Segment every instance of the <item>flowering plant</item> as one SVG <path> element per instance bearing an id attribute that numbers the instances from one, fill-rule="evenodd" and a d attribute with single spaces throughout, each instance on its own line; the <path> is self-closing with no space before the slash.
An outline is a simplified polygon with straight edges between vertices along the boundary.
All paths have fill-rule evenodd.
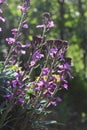
<path id="1" fill-rule="evenodd" d="M 22 34 L 22 30 L 24 29 L 28 29 L 28 25 L 26 19 L 27 13 L 30 8 L 30 0 L 23 0 L 23 2 L 22 6 L 18 6 L 18 9 L 20 9 L 22 15 L 20 19 L 18 28 L 14 28 L 11 30 L 12 34 L 13 37 L 6 38 L 6 41 L 11 47 L 6 58 L 4 62 L 0 61 L 0 129 L 4 130 L 11 129 L 16 129 L 25 130 L 37 128 L 39 127 L 38 122 L 41 122 L 42 117 L 46 115 L 48 112 L 46 111 L 48 107 L 52 105 L 56 106 L 59 101 L 60 103 L 62 99 L 58 96 L 58 91 L 61 91 L 61 89 L 68 89 L 68 86 L 67 77 L 72 78 L 71 73 L 70 75 L 71 63 L 71 59 L 65 55 L 67 50 L 68 45 L 67 41 L 55 39 L 57 40 L 48 40 L 46 36 L 50 29 L 54 26 L 54 22 L 51 20 L 50 15 L 47 11 L 43 15 L 42 25 L 37 25 L 36 28 L 42 30 L 42 34 L 37 35 L 39 36 L 34 36 L 32 37 L 32 41 L 29 41 L 29 43 L 23 44 L 21 40 Z M 24 55 L 28 55 L 27 61 L 25 62 L 22 61 L 22 56 Z M 7 5 L 7 4 L 4 0 L 0 0 L 0 6 L 3 5 Z M 0 18 L 0 22 L 5 22 L 5 20 L 1 15 Z M 4 11 L 0 8 L 0 14 Z M 0 26 L 0 31 L 4 30 Z"/>

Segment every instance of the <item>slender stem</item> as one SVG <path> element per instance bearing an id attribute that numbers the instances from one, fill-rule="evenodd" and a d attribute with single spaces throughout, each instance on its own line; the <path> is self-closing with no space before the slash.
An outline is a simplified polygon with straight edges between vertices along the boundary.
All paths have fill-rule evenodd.
<path id="1" fill-rule="evenodd" d="M 15 41 L 11 47 L 11 48 L 6 59 L 4 63 L 4 69 L 6 65 L 7 64 L 12 53 L 12 51 L 15 46 L 15 44 L 19 36 L 20 31 L 22 27 L 23 21 L 25 16 L 25 12 L 24 11 L 21 18 L 18 28 L 17 38 L 16 36 Z"/>

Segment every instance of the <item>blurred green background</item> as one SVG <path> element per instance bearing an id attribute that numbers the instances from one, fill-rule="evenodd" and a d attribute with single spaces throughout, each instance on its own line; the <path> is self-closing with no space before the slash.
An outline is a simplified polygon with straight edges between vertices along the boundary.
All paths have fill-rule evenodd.
<path id="1" fill-rule="evenodd" d="M 28 21 L 29 29 L 25 31 L 23 31 L 23 37 L 24 35 L 23 42 L 25 43 L 32 39 L 32 35 L 36 35 L 41 33 L 36 29 L 35 30 L 36 25 L 41 24 L 42 16 L 43 12 L 50 12 L 51 16 L 51 19 L 55 22 L 55 26 L 51 31 L 48 36 L 48 38 L 53 39 L 64 39 L 68 41 L 69 42 L 69 46 L 67 54 L 69 56 L 72 58 L 72 73 L 74 77 L 74 79 L 69 80 L 69 89 L 68 91 L 64 91 L 61 93 L 63 100 L 63 102 L 59 104 L 55 109 L 53 106 L 52 110 L 55 112 L 51 118 L 56 119 L 59 123 L 59 124 L 54 130 L 58 129 L 61 130 L 87 130 L 87 0 L 36 0 L 31 0 L 31 7 L 29 11 L 27 19 Z M 5 55 L 7 55 L 7 51 L 9 48 L 7 44 L 4 39 L 7 37 L 11 36 L 11 30 L 13 27 L 17 27 L 18 23 L 18 19 L 19 19 L 21 15 L 21 11 L 17 10 L 17 6 L 20 5 L 20 0 L 14 0 L 14 3 L 12 0 L 8 0 L 6 1 L 10 4 L 9 5 L 8 7 L 4 7 L 4 11 L 3 16 L 6 20 L 6 22 L 1 25 L 1 22 L 0 25 L 1 27 L 2 25 L 3 31 L 0 35 L 0 60 L 3 60 Z"/>

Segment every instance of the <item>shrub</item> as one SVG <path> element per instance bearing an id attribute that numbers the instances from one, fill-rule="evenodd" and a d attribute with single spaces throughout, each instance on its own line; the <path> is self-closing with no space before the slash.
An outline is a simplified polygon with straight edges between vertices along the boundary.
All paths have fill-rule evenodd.
<path id="1" fill-rule="evenodd" d="M 22 14 L 19 22 L 19 26 L 11 30 L 12 34 L 12 37 L 6 38 L 6 42 L 10 45 L 10 49 L 7 56 L 6 55 L 5 61 L 1 61 L 0 64 L 0 129 L 8 130 L 9 129 L 21 130 L 36 129 L 44 128 L 44 125 L 48 123 L 43 121 L 42 122 L 42 118 L 50 112 L 46 110 L 48 109 L 47 108 L 52 105 L 56 107 L 57 103 L 62 101 L 61 97 L 58 95 L 58 91 L 60 91 L 63 89 L 68 89 L 68 85 L 67 78 L 72 78 L 72 75 L 70 74 L 71 64 L 71 59 L 65 55 L 67 50 L 68 45 L 67 41 L 55 39 L 56 40 L 51 40 L 47 39 L 47 35 L 52 27 L 54 26 L 54 22 L 52 21 L 49 13 L 45 12 L 43 15 L 42 24 L 36 26 L 36 29 L 38 29 L 43 32 L 37 36 L 32 36 L 32 41 L 28 41 L 30 42 L 24 44 L 21 39 L 22 39 L 22 30 L 24 30 L 28 29 L 28 23 L 26 19 L 27 13 L 30 8 L 30 0 L 23 0 L 23 4 L 17 8 L 20 9 Z M 7 5 L 7 4 L 4 0 L 0 0 L 0 6 Z M 0 22 L 5 22 L 5 20 L 1 15 L 0 18 Z M 24 55 L 25 55 L 26 60 L 22 60 Z M 0 11 L 1 14 L 3 11 L 1 6 Z M 0 31 L 4 30 L 0 26 Z M 51 121 L 50 123 L 55 123 L 55 121 L 53 122 Z"/>

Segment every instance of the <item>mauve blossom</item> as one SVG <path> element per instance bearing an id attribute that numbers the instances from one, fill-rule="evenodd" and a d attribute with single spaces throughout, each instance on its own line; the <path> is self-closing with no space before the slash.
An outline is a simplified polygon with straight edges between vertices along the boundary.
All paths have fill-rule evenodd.
<path id="1" fill-rule="evenodd" d="M 10 81 L 9 80 L 6 82 L 7 86 L 10 86 Z"/>
<path id="2" fill-rule="evenodd" d="M 50 28 L 54 27 L 54 22 L 53 21 L 49 21 L 48 24 L 49 29 Z"/>
<path id="3" fill-rule="evenodd" d="M 27 48 L 31 46 L 31 44 L 23 44 L 25 45 L 21 44 L 22 49 L 23 48 Z"/>
<path id="4" fill-rule="evenodd" d="M 11 85 L 12 88 L 14 88 L 18 85 L 21 86 L 22 84 L 22 83 L 19 78 L 20 77 L 16 77 L 16 79 L 12 80 Z"/>
<path id="5" fill-rule="evenodd" d="M 73 77 L 70 72 L 71 68 L 71 66 L 68 62 L 61 65 L 58 65 L 59 70 L 58 71 L 59 74 L 64 74 L 71 78 L 73 78 Z"/>
<path id="6" fill-rule="evenodd" d="M 64 61 L 65 61 L 64 53 L 62 52 L 58 52 L 57 56 L 59 60 Z"/>
<path id="7" fill-rule="evenodd" d="M 53 59 L 56 55 L 58 50 L 57 48 L 51 48 L 49 54 L 50 52 L 50 55 Z"/>
<path id="8" fill-rule="evenodd" d="M 17 73 L 17 77 L 19 78 L 23 76 L 23 74 L 21 70 L 18 70 Z"/>
<path id="9" fill-rule="evenodd" d="M 56 87 L 56 82 L 55 84 L 52 80 L 50 83 L 49 81 L 48 90 L 50 90 L 52 93 L 54 91 Z"/>
<path id="10" fill-rule="evenodd" d="M 6 38 L 6 41 L 9 42 L 7 43 L 11 45 L 12 44 L 15 42 L 15 39 L 11 37 L 10 38 Z"/>
<path id="11" fill-rule="evenodd" d="M 25 96 L 25 92 L 23 92 L 22 88 L 19 88 L 16 93 L 17 96 L 22 95 L 20 96 Z"/>
<path id="12" fill-rule="evenodd" d="M 10 31 L 15 32 L 19 31 L 18 30 L 17 28 L 14 28 Z"/>
<path id="13" fill-rule="evenodd" d="M 16 38 L 18 34 L 17 33 L 18 29 L 16 28 L 14 28 L 10 31 L 12 31 L 12 33 Z"/>
<path id="14" fill-rule="evenodd" d="M 49 28 L 55 27 L 54 26 L 54 22 L 52 21 L 48 21 L 48 24 L 47 24 Z M 45 27 L 47 25 L 43 24 L 41 25 L 37 25 L 36 28 L 41 28 L 41 29 Z"/>
<path id="15" fill-rule="evenodd" d="M 5 3 L 5 0 L 0 0 L 0 4 L 3 4 L 7 6 L 8 5 L 6 1 Z"/>
<path id="16" fill-rule="evenodd" d="M 35 65 L 35 61 L 31 61 L 30 64 L 31 67 Z"/>
<path id="17" fill-rule="evenodd" d="M 1 8 L 0 11 L 1 14 L 3 12 Z"/>
<path id="18" fill-rule="evenodd" d="M 0 26 L 0 32 L 2 32 L 2 28 Z"/>
<path id="19" fill-rule="evenodd" d="M 67 63 L 64 64 L 64 69 L 67 70 L 71 70 L 71 65 Z"/>
<path id="20" fill-rule="evenodd" d="M 45 56 L 38 51 L 37 51 L 33 54 L 32 59 L 35 60 L 39 60 Z"/>
<path id="21" fill-rule="evenodd" d="M 43 91 L 43 95 L 47 98 L 50 98 L 52 94 L 50 91 L 46 91 L 44 93 Z"/>
<path id="22" fill-rule="evenodd" d="M 13 99 L 13 94 L 12 93 L 10 94 L 4 95 L 4 98 L 9 99 L 11 99 L 9 100 Z"/>
<path id="23" fill-rule="evenodd" d="M 61 77 L 60 75 L 60 79 L 62 82 L 67 84 L 68 83 L 63 74 Z"/>
<path id="24" fill-rule="evenodd" d="M 0 4 L 3 4 L 4 2 L 4 0 L 0 0 Z"/>
<path id="25" fill-rule="evenodd" d="M 25 7 L 23 6 L 18 6 L 17 8 L 21 10 L 23 13 L 25 11 Z"/>
<path id="26" fill-rule="evenodd" d="M 26 55 L 26 51 L 24 50 L 20 50 L 20 53 L 24 55 L 25 53 Z"/>
<path id="27" fill-rule="evenodd" d="M 16 102 L 15 101 L 15 105 L 19 104 L 23 104 L 25 100 L 24 98 L 18 98 Z"/>
<path id="28" fill-rule="evenodd" d="M 67 71 L 67 73 L 65 74 L 67 74 L 69 78 L 73 78 L 73 77 L 69 71 Z"/>
<path id="29" fill-rule="evenodd" d="M 37 84 L 38 87 L 37 87 L 33 90 L 37 91 L 41 91 L 43 89 L 44 85 L 43 81 L 39 81 Z"/>
<path id="30" fill-rule="evenodd" d="M 59 102 L 62 102 L 62 99 L 60 97 L 57 97 L 53 99 L 57 101 Z"/>
<path id="31" fill-rule="evenodd" d="M 11 81 L 7 81 L 7 86 L 9 87 L 10 85 L 11 90 L 11 94 L 9 93 L 4 96 L 5 98 L 10 99 L 17 97 L 16 98 L 15 104 L 16 103 L 24 103 L 24 98 L 25 94 L 24 89 L 26 88 L 26 84 L 25 86 L 21 80 L 22 74 L 22 72 L 21 71 L 17 71 L 17 74 L 15 79 Z M 21 96 L 21 97 L 20 98 L 20 96 Z"/>
<path id="32" fill-rule="evenodd" d="M 60 97 L 57 97 L 53 98 L 53 100 L 49 102 L 48 106 L 52 105 L 53 106 L 57 106 L 57 102 L 62 102 L 62 99 Z"/>
<path id="33" fill-rule="evenodd" d="M 65 89 L 68 89 L 68 84 L 64 84 L 61 86 Z"/>
<path id="34" fill-rule="evenodd" d="M 5 22 L 5 19 L 4 18 L 0 16 L 0 21 Z"/>
<path id="35" fill-rule="evenodd" d="M 37 25 L 36 28 L 41 28 L 41 29 L 45 27 L 45 25 L 41 24 L 43 25 Z"/>
<path id="36" fill-rule="evenodd" d="M 46 75 L 50 72 L 49 68 L 43 68 L 42 71 L 42 75 Z"/>
<path id="37" fill-rule="evenodd" d="M 50 101 L 48 105 L 49 106 L 53 105 L 51 106 L 57 106 L 57 105 L 56 101 Z"/>
<path id="38" fill-rule="evenodd" d="M 68 89 L 68 82 L 63 75 L 60 77 L 61 85 L 61 87 L 65 89 Z"/>
<path id="39" fill-rule="evenodd" d="M 22 27 L 26 29 L 28 28 L 28 24 L 23 24 L 23 26 Z"/>
<path id="40" fill-rule="evenodd" d="M 12 80 L 11 85 L 12 88 L 15 88 L 17 84 L 17 81 L 16 80 Z"/>

